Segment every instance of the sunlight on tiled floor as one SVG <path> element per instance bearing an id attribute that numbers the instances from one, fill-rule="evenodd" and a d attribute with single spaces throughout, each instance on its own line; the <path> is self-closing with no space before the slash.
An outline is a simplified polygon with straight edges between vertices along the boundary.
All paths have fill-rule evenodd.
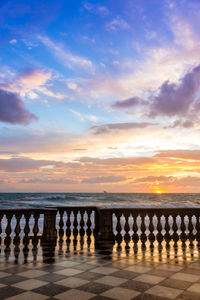
<path id="1" fill-rule="evenodd" d="M 197 247 L 182 249 L 181 247 L 174 249 L 173 244 L 167 251 L 165 247 L 159 250 L 157 246 L 152 250 L 148 247 L 143 251 L 139 246 L 136 250 L 130 244 L 130 249 L 125 250 L 123 243 L 121 249 L 118 249 L 116 245 L 112 248 L 101 249 L 95 249 L 93 239 L 90 245 L 86 243 L 82 247 L 78 244 L 74 247 L 73 243 L 67 246 L 65 240 L 56 246 L 54 256 L 52 248 L 50 252 L 46 248 L 42 248 L 39 243 L 37 248 L 29 247 L 29 252 L 23 252 L 23 244 L 18 248 L 11 247 L 5 251 L 5 247 L 2 245 L 0 259 L 0 299 L 19 300 L 68 299 L 73 300 L 85 300 L 90 299 L 97 300 L 120 299 L 133 299 L 137 300 L 142 299 L 150 300 L 173 299 L 188 299 L 193 300 L 200 299 L 200 256 Z"/>

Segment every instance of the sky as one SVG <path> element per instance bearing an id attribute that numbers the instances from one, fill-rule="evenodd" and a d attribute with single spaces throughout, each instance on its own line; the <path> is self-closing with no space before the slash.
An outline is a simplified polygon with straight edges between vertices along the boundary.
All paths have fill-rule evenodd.
<path id="1" fill-rule="evenodd" d="M 200 0 L 118 0 L 88 1 L 18 0 L 14 1 L 2 0 L 0 4 L 0 192 L 104 192 L 154 192 L 158 191 L 171 193 L 175 192 L 196 193 L 200 192 L 200 28 Z"/>

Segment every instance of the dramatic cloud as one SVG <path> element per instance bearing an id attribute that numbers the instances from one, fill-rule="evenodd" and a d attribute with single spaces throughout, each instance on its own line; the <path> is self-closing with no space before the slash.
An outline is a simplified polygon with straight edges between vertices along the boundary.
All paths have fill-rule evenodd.
<path id="1" fill-rule="evenodd" d="M 152 183 L 157 182 L 161 183 L 166 182 L 164 183 L 168 182 L 172 182 L 177 179 L 173 176 L 148 176 L 144 177 L 138 178 L 133 181 L 136 183 L 147 183 L 145 182 Z"/>
<path id="2" fill-rule="evenodd" d="M 152 117 L 155 117 L 159 115 L 172 116 L 183 115 L 188 112 L 194 102 L 198 92 L 200 89 L 200 65 L 195 68 L 190 72 L 185 75 L 179 84 L 170 83 L 169 81 L 164 82 L 160 88 L 158 94 L 154 97 L 153 97 L 149 115 Z"/>
<path id="3" fill-rule="evenodd" d="M 106 69 L 103 70 L 103 74 L 98 74 L 91 78 L 82 78 L 78 77 L 73 79 L 77 87 L 73 92 L 74 100 L 78 97 L 87 101 L 90 99 L 98 99 L 102 102 L 103 97 L 107 98 L 111 97 L 123 102 L 124 99 L 130 99 L 138 97 L 141 99 L 149 99 L 151 106 L 142 107 L 139 113 L 142 111 L 146 113 L 150 111 L 156 115 L 171 115 L 174 108 L 168 110 L 163 108 L 158 107 L 158 113 L 156 109 L 156 103 L 155 97 L 159 95 L 162 86 L 165 81 L 167 87 L 175 91 L 180 85 L 179 79 L 182 78 L 188 69 L 198 65 L 200 61 L 200 54 L 199 50 L 200 42 L 199 36 L 190 21 L 178 14 L 171 12 L 167 17 L 171 36 L 174 37 L 174 43 L 169 42 L 159 36 L 157 45 L 146 48 L 140 44 L 136 46 L 134 50 L 138 52 L 140 59 L 134 59 L 134 57 L 127 57 L 121 56 L 117 57 L 117 69 L 115 64 L 114 76 L 109 73 L 110 64 L 106 65 Z M 183 96 L 179 91 L 175 96 Z M 182 111 L 187 107 L 184 101 L 183 107 Z M 116 104 L 116 109 L 120 109 L 120 105 Z M 134 100 L 131 104 L 136 104 Z M 112 51 L 117 50 L 113 47 Z M 152 95 L 151 99 L 147 96 Z M 170 107 L 172 102 L 170 98 Z M 124 108 L 126 109 L 126 100 Z M 155 99 L 155 107 L 153 103 Z M 121 108 L 123 109 L 123 103 Z M 177 107 L 175 113 L 177 113 Z"/>
<path id="4" fill-rule="evenodd" d="M 138 97 L 134 97 L 121 101 L 116 101 L 112 106 L 113 108 L 118 109 L 125 109 L 134 107 L 140 104 L 143 101 Z"/>
<path id="5" fill-rule="evenodd" d="M 200 65 L 189 72 L 177 83 L 173 83 L 166 81 L 156 90 L 152 94 L 147 101 L 145 101 L 136 96 L 123 101 L 116 101 L 112 106 L 112 108 L 119 109 L 126 109 L 142 105 L 147 116 L 153 118 L 161 116 L 166 116 L 171 117 L 178 116 L 183 118 L 175 121 L 172 127 L 179 127 L 190 128 L 194 126 L 194 119 L 197 119 L 196 112 L 200 110 L 200 104 L 198 97 L 198 93 L 200 90 Z M 191 116 L 193 116 L 193 121 L 190 120 Z M 189 119 L 185 119 L 186 116 Z"/>
<path id="6" fill-rule="evenodd" d="M 119 131 L 135 129 L 139 129 L 146 128 L 150 126 L 154 126 L 159 124 L 158 123 L 140 122 L 142 123 L 131 122 L 129 123 L 122 123 L 106 124 L 98 126 L 95 126 L 91 127 L 92 132 L 97 135 L 109 133 L 117 130 Z"/>
<path id="7" fill-rule="evenodd" d="M 197 189 L 200 185 L 200 177 L 191 176 L 187 176 L 187 177 L 180 178 L 176 180 L 171 184 L 174 184 L 176 186 L 181 186 L 182 188 L 185 187 L 197 187 Z"/>
<path id="8" fill-rule="evenodd" d="M 46 167 L 50 166 L 53 167 L 56 163 L 55 161 L 41 160 L 36 160 L 28 158 L 22 157 L 18 158 L 4 159 L 0 159 L 0 169 L 1 171 L 10 172 L 21 172 L 31 170 L 37 170 L 42 167 Z"/>
<path id="9" fill-rule="evenodd" d="M 82 183 L 98 183 L 117 182 L 126 180 L 126 177 L 122 176 L 114 176 L 110 175 L 112 176 L 103 176 L 92 178 L 83 178 Z"/>
<path id="10" fill-rule="evenodd" d="M 8 122 L 12 124 L 26 124 L 37 117 L 30 113 L 41 115 L 40 122 L 34 122 L 29 126 L 7 126 L 3 122 L 0 131 L 0 175 L 1 191 L 67 191 L 82 192 L 107 190 L 111 192 L 153 192 L 161 185 L 166 192 L 200 192 L 200 145 L 199 141 L 200 123 L 200 10 L 199 1 L 179 0 L 157 1 L 156 7 L 149 1 L 120 1 L 116 4 L 112 1 L 100 1 L 84 0 L 71 7 L 67 0 L 63 5 L 59 4 L 56 12 L 54 2 L 48 4 L 47 21 L 43 20 L 36 6 L 27 5 L 33 14 L 27 19 L 27 7 L 13 6 L 12 12 L 6 7 L 4 21 L 5 38 L 3 38 L 2 59 L 0 70 L 0 88 L 7 97 L 4 104 L 0 97 L 0 121 Z M 62 16 L 68 14 L 70 9 L 70 16 L 66 25 Z M 18 16 L 21 22 L 13 22 L 13 15 Z M 8 99 L 8 95 L 14 99 L 14 104 Z M 2 103 L 7 112 L 1 110 Z M 41 9 L 46 12 L 45 4 Z"/>
<path id="11" fill-rule="evenodd" d="M 49 71 L 45 71 L 45 69 L 39 69 L 41 70 L 34 69 L 30 69 L 32 70 L 28 70 L 20 75 L 18 78 L 19 83 L 20 83 L 23 85 L 30 86 L 31 88 L 40 86 L 45 85 L 46 82 L 52 79 L 52 73 Z"/>
<path id="12" fill-rule="evenodd" d="M 31 184 L 31 183 L 48 184 L 74 184 L 78 183 L 77 181 L 69 179 L 65 179 L 61 178 L 57 179 L 44 179 L 38 178 L 35 178 L 31 179 L 24 179 L 20 180 L 20 183 Z"/>
<path id="13" fill-rule="evenodd" d="M 200 175 L 200 151 L 182 150 L 167 150 L 160 151 L 152 157 L 139 156 L 133 157 L 97 158 L 89 157 L 82 157 L 65 161 L 45 160 L 33 159 L 22 157 L 17 157 L 9 159 L 0 159 L 0 182 L 5 185 L 9 184 L 16 185 L 16 188 L 21 187 L 25 189 L 29 187 L 35 188 L 37 186 L 44 189 L 48 187 L 51 190 L 56 190 L 56 185 L 64 191 L 67 184 L 72 192 L 76 190 L 83 191 L 87 191 L 89 187 L 91 191 L 102 191 L 102 189 L 107 189 L 107 184 L 110 184 L 110 191 L 124 192 L 124 190 L 132 192 L 145 192 L 154 191 L 159 188 L 168 192 L 175 191 L 181 191 L 184 185 L 186 191 L 190 191 L 191 187 L 195 187 L 195 191 L 199 191 Z"/>
<path id="14" fill-rule="evenodd" d="M 16 74 L 8 75 L 7 76 L 0 84 L 0 88 L 7 91 L 19 94 L 21 96 L 27 96 L 32 99 L 38 98 L 38 93 L 40 93 L 46 95 L 46 96 L 61 100 L 66 97 L 66 96 L 60 93 L 56 93 L 49 89 L 49 81 L 52 80 L 52 72 L 43 68 L 41 69 L 31 69 L 24 71 L 21 73 L 17 75 Z"/>
<path id="15" fill-rule="evenodd" d="M 20 154 L 20 152 L 12 151 L 13 150 L 8 151 L 10 150 L 6 151 L 5 150 L 3 151 L 0 150 L 0 155 L 15 155 L 16 156 Z"/>
<path id="16" fill-rule="evenodd" d="M 183 120 L 179 119 L 181 120 L 176 120 L 172 126 L 168 126 L 170 129 L 170 127 L 172 128 L 181 127 L 186 128 L 190 128 L 194 127 L 195 123 L 194 125 L 194 121 L 188 120 Z"/>
<path id="17" fill-rule="evenodd" d="M 37 117 L 33 114 L 26 110 L 21 100 L 18 95 L 13 93 L 4 91 L 5 90 L 0 90 L 0 122 L 5 122 L 13 124 L 20 124 L 27 125 L 33 120 L 37 120 Z"/>
<path id="18" fill-rule="evenodd" d="M 141 183 L 153 185 L 161 185 L 159 184 L 166 186 L 183 186 L 188 187 L 186 186 L 193 187 L 198 187 L 200 184 L 200 177 L 194 176 L 186 176 L 182 177 L 170 176 L 145 176 L 147 177 L 142 177 L 134 180 L 134 183 Z"/>

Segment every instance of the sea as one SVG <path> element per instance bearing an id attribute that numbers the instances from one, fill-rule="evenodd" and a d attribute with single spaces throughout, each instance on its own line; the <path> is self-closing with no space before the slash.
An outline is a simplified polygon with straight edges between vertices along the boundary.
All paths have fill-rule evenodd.
<path id="1" fill-rule="evenodd" d="M 200 193 L 196 194 L 192 193 L 165 193 L 161 194 L 151 193 L 110 193 L 104 192 L 102 193 L 0 193 L 0 209 L 15 208 L 43 208 L 47 206 L 92 206 L 113 208 L 124 207 L 200 207 Z"/>

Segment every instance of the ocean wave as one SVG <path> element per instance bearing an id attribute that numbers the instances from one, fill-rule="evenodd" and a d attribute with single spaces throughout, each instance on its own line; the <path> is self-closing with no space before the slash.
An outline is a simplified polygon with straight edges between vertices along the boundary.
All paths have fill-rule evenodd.
<path id="1" fill-rule="evenodd" d="M 6 194 L 0 193 L 0 208 L 30 207 L 37 208 L 35 207 L 56 206 L 96 206 L 100 207 L 104 206 L 112 208 L 125 207 L 170 207 L 172 208 L 177 207 L 200 207 L 200 194 L 163 194 L 159 195 L 155 194 L 137 194 L 131 193 L 127 194 L 119 193 L 53 193 L 15 193 Z"/>
<path id="2" fill-rule="evenodd" d="M 54 195 L 56 196 L 51 196 L 46 198 L 46 199 L 51 200 L 63 200 L 61 199 L 65 200 L 69 200 L 67 199 L 72 200 L 78 200 L 77 197 L 65 195 Z"/>
<path id="3" fill-rule="evenodd" d="M 113 204 L 109 205 L 105 205 L 106 208 L 185 208 L 200 208 L 200 203 L 182 202 L 177 203 L 171 202 L 167 203 L 163 203 L 159 202 L 161 203 L 133 203 L 129 203 L 124 205 L 124 204 L 122 205 L 118 203 Z"/>

